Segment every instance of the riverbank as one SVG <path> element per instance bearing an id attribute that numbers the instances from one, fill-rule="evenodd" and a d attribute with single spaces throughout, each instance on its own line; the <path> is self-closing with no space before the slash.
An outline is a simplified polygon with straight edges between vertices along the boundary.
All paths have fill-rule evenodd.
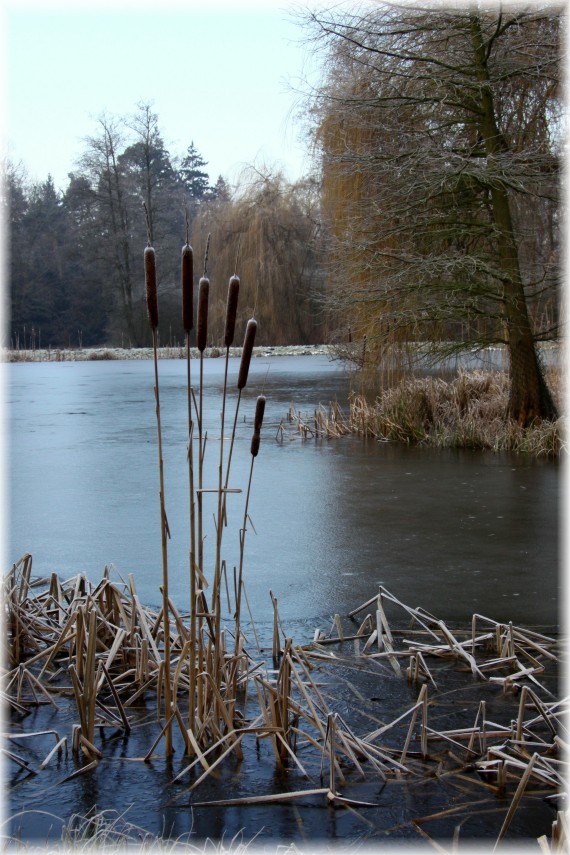
<path id="1" fill-rule="evenodd" d="M 90 348 L 21 349 L 17 350 L 1 349 L 0 354 L 0 362 L 49 362 L 123 360 L 149 360 L 153 358 L 153 351 L 152 347 L 142 348 L 95 347 Z M 292 356 L 332 356 L 333 348 L 328 345 L 292 345 L 290 346 L 263 346 L 253 347 L 253 357 Z M 185 346 L 159 347 L 158 352 L 158 359 L 182 359 L 186 357 Z M 207 347 L 204 352 L 205 358 L 219 358 L 226 353 L 223 349 L 216 347 Z M 242 347 L 231 347 L 229 351 L 230 357 L 237 358 L 241 357 Z M 196 347 L 190 349 L 192 358 L 199 358 L 200 354 Z"/>

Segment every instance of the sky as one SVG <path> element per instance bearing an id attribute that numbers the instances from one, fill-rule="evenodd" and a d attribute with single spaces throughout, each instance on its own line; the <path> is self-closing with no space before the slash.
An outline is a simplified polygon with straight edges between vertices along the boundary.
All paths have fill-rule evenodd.
<path id="1" fill-rule="evenodd" d="M 292 182 L 309 171 L 308 146 L 302 135 L 302 123 L 296 115 L 299 108 L 299 81 L 311 66 L 310 52 L 301 43 L 305 33 L 287 12 L 288 1 L 254 0 L 227 2 L 220 0 L 137 0 L 86 2 L 79 7 L 59 0 L 3 0 L 2 31 L 4 46 L 2 133 L 5 154 L 12 163 L 23 163 L 30 181 L 44 181 L 50 173 L 59 189 L 64 189 L 89 136 L 97 135 L 99 117 L 103 114 L 119 117 L 133 115 L 139 102 L 149 103 L 157 116 L 160 131 L 171 156 L 184 156 L 192 141 L 204 159 L 212 184 L 220 174 L 233 184 L 246 164 L 281 168 Z"/>

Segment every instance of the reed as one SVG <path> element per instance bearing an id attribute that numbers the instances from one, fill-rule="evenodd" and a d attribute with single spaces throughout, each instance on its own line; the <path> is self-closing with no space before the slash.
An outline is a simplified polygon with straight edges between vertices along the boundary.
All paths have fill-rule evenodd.
<path id="1" fill-rule="evenodd" d="M 171 695 L 170 658 L 170 645 L 168 563 L 167 540 L 169 533 L 165 504 L 164 470 L 162 450 L 162 439 L 157 345 L 158 307 L 156 269 L 156 261 L 154 249 L 150 245 L 145 248 L 144 255 L 148 320 L 152 331 L 154 371 L 155 384 L 154 389 L 156 405 L 157 439 L 159 474 L 160 519 L 162 559 L 162 581 L 161 590 L 163 603 L 164 655 L 164 689 L 165 715 L 170 721 L 173 702 Z M 165 731 L 165 750 L 167 758 L 173 755 L 172 730 L 169 725 Z"/>
<path id="2" fill-rule="evenodd" d="M 185 337 L 185 347 L 187 394 L 187 424 L 188 428 L 187 445 L 187 453 L 189 488 L 189 598 L 189 628 L 190 640 L 188 666 L 189 672 L 189 680 L 188 695 L 189 699 L 188 722 L 189 731 L 193 732 L 195 724 L 196 664 L 196 635 L 197 631 L 196 606 L 196 521 L 195 517 L 193 439 L 194 425 L 192 415 L 193 394 L 191 380 L 191 360 L 190 335 L 194 325 L 194 288 L 193 251 L 188 241 L 189 222 L 186 214 L 186 244 L 182 247 L 181 260 L 182 320 Z"/>
<path id="3" fill-rule="evenodd" d="M 206 275 L 207 266 L 208 244 L 207 246 L 204 264 L 204 274 L 200 279 L 198 293 L 197 323 L 196 342 L 200 357 L 199 366 L 199 398 L 198 421 L 198 494 L 197 498 L 198 516 L 198 533 L 197 537 L 198 555 L 198 565 L 203 568 L 203 503 L 202 499 L 203 479 L 203 467 L 205 439 L 203 429 L 203 368 L 204 352 L 207 345 L 208 315 L 209 296 L 210 282 Z"/>
<path id="4" fill-rule="evenodd" d="M 251 460 L 242 527 L 240 531 L 240 541 L 239 564 L 238 578 L 237 585 L 235 631 L 235 651 L 237 656 L 240 642 L 241 628 L 240 622 L 241 606 L 241 595 L 243 583 L 243 566 L 245 550 L 245 537 L 247 529 L 247 521 L 249 517 L 249 503 L 250 497 L 254 463 L 260 449 L 261 429 L 265 410 L 266 400 L 265 396 L 262 394 L 257 397 L 254 419 L 254 431 L 252 436 L 250 450 L 251 456 Z"/>
<path id="5" fill-rule="evenodd" d="M 220 442 L 218 476 L 218 494 L 216 540 L 216 551 L 213 594 L 216 625 L 215 636 L 215 655 L 217 660 L 219 654 L 219 638 L 221 614 L 220 600 L 221 580 L 221 551 L 226 505 L 225 506 L 226 493 L 223 488 L 223 459 L 228 372 L 230 347 L 233 343 L 238 304 L 240 281 L 239 277 L 235 274 L 229 280 L 227 297 L 224 336 L 225 357 L 223 389 L 220 422 Z M 226 489 L 229 479 L 229 463 L 226 479 Z M 232 433 L 232 446 L 236 434 Z"/>
<path id="6" fill-rule="evenodd" d="M 385 388 L 371 401 L 363 393 L 354 391 L 350 396 L 349 413 L 345 414 L 336 401 L 315 411 L 313 425 L 291 406 L 287 417 L 303 438 L 333 438 L 349 434 L 409 444 L 424 444 L 439 447 L 489 449 L 497 451 L 509 450 L 539 457 L 558 457 L 566 447 L 566 418 L 562 416 L 554 421 L 547 421 L 525 428 L 506 417 L 509 388 L 508 376 L 502 372 L 460 371 L 453 380 L 447 381 L 439 377 L 407 378 Z M 560 377 L 553 371 L 548 386 L 553 389 L 560 411 L 562 395 Z"/>
<path id="7" fill-rule="evenodd" d="M 353 610 L 350 620 L 369 609 L 363 620 L 358 618 L 358 638 L 384 636 L 383 645 L 360 649 L 356 658 L 343 652 L 352 637 L 338 614 L 332 622 L 330 635 L 307 647 L 295 646 L 287 635 L 277 643 L 280 666 L 263 674 L 263 663 L 250 661 L 242 643 L 230 654 L 221 633 L 222 683 L 217 686 L 214 671 L 201 671 L 197 685 L 203 701 L 192 732 L 185 725 L 177 705 L 166 719 L 145 758 L 150 761 L 167 728 L 178 728 L 187 753 L 196 755 L 176 776 L 178 783 L 199 765 L 202 770 L 174 798 L 182 798 L 212 776 L 232 755 L 238 760 L 245 755 L 246 740 L 270 739 L 278 770 L 292 763 L 310 783 L 326 768 L 329 774 L 319 792 L 325 803 L 354 808 L 365 802 L 346 798 L 337 791 L 357 779 L 401 780 L 402 776 L 442 776 L 460 788 L 466 780 L 466 763 L 479 778 L 478 790 L 492 798 L 501 793 L 510 800 L 504 805 L 500 841 L 507 840 L 513 815 L 525 805 L 525 794 L 530 788 L 553 796 L 563 788 L 568 766 L 560 755 L 565 746 L 561 738 L 569 701 L 556 701 L 541 683 L 546 667 L 564 655 L 564 644 L 544 634 L 475 614 L 468 628 L 453 628 L 420 607 L 410 607 L 381 585 L 377 594 Z M 147 694 L 159 701 L 164 687 L 164 661 L 159 651 L 164 628 L 162 609 L 157 614 L 140 603 L 132 578 L 122 591 L 107 572 L 96 586 L 81 574 L 33 591 L 25 573 L 30 561 L 21 561 L 4 578 L 5 602 L 18 612 L 23 662 L 7 674 L 3 682 L 15 716 L 22 716 L 44 701 L 45 693 L 68 693 L 67 669 L 60 666 L 69 658 L 80 725 L 73 728 L 72 750 L 78 766 L 84 753 L 89 761 L 66 777 L 89 774 L 103 754 L 95 742 L 98 727 L 121 728 L 128 735 L 134 704 Z M 445 705 L 447 696 L 434 683 L 428 698 L 429 673 L 417 669 L 418 698 L 393 717 L 378 721 L 358 735 L 330 703 L 344 684 L 342 705 L 349 709 L 347 672 L 374 666 L 380 676 L 391 673 L 381 665 L 392 656 L 401 660 L 434 661 L 439 679 L 446 661 L 453 670 L 458 660 L 467 663 L 467 679 L 505 695 L 506 722 L 495 723 L 477 695 L 470 721 L 445 730 L 436 727 L 440 695 Z M 171 650 L 179 652 L 173 682 L 186 686 L 189 632 L 172 605 L 173 620 Z M 24 747 L 6 756 L 8 761 L 29 773 L 49 775 L 51 758 L 66 745 L 59 733 L 52 732 L 54 742 L 38 767 Z M 214 634 L 213 618 L 202 591 L 197 597 L 207 635 Z M 254 685 L 249 707 L 241 714 L 236 701 L 241 686 Z M 269 792 L 264 800 L 296 799 L 316 790 L 296 790 L 291 793 Z M 474 806 L 474 795 L 452 809 L 467 816 Z M 148 659 L 144 675 L 133 661 L 147 647 Z M 419 826 L 444 817 L 444 813 L 412 819 Z M 359 710 L 366 702 L 353 687 L 353 705 Z M 198 654 L 207 668 L 213 666 L 205 657 L 198 638 Z M 69 619 L 61 623 L 59 606 L 65 609 Z M 404 618 L 402 628 L 395 622 L 398 610 Z M 276 630 L 280 623 L 274 598 Z M 106 685 L 111 692 L 108 699 L 101 693 Z M 338 645 L 338 652 L 326 653 L 331 645 Z M 464 656 L 472 657 L 476 670 Z"/>

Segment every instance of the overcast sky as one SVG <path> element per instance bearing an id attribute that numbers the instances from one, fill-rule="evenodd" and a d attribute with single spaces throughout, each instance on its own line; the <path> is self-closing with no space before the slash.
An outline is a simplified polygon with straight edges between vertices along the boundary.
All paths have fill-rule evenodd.
<path id="1" fill-rule="evenodd" d="M 303 33 L 286 11 L 290 1 L 252 0 L 228 2 L 221 0 L 137 0 L 86 2 L 76 6 L 58 0 L 5 0 L 3 5 L 4 71 L 3 137 L 8 158 L 15 163 L 22 161 L 31 180 L 44 180 L 50 172 L 60 190 L 67 185 L 67 176 L 84 147 L 83 138 L 97 133 L 97 118 L 104 112 L 121 117 L 135 112 L 137 102 L 149 102 L 159 118 L 159 126 L 170 155 L 184 155 L 191 141 L 208 163 L 206 169 L 213 183 L 219 174 L 233 182 L 244 164 L 256 163 L 282 166 L 291 181 L 307 172 L 306 145 L 300 137 L 300 123 L 295 117 L 299 97 L 291 90 L 307 70 L 308 52 L 300 43 Z"/>

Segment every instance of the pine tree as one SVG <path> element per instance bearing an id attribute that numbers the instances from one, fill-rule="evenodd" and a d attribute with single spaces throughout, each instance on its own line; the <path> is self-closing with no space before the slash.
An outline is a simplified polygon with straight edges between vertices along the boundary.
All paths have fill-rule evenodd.
<path id="1" fill-rule="evenodd" d="M 179 170 L 182 182 L 188 193 L 192 203 L 199 204 L 207 195 L 210 189 L 209 182 L 209 174 L 202 169 L 208 164 L 197 151 L 193 141 L 188 148 L 186 157 L 182 160 L 180 170 Z"/>

